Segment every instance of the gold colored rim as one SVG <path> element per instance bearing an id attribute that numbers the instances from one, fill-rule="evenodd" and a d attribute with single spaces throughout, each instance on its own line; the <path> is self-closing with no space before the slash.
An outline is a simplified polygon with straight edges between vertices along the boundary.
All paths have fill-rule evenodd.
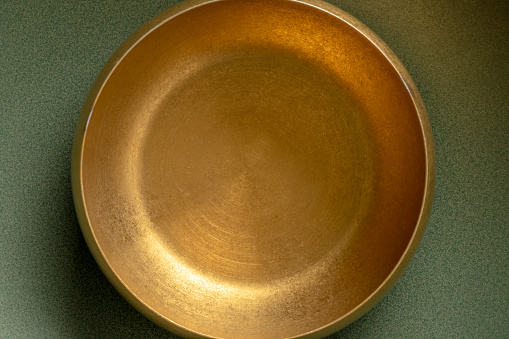
<path id="1" fill-rule="evenodd" d="M 95 104 L 106 82 L 116 67 L 135 45 L 151 32 L 166 22 L 183 13 L 197 7 L 220 0 L 187 0 L 165 11 L 146 23 L 124 42 L 120 48 L 113 54 L 96 79 L 85 101 L 76 129 L 73 147 L 72 162 L 72 184 L 73 196 L 77 215 L 83 235 L 95 259 L 106 276 L 127 301 L 147 317 L 162 327 L 181 336 L 195 338 L 207 338 L 205 334 L 195 332 L 178 325 L 154 310 L 135 295 L 124 283 L 119 276 L 115 273 L 98 244 L 90 224 L 83 193 L 82 170 L 82 158 L 84 142 L 89 120 L 93 113 Z M 385 43 L 368 28 L 352 16 L 326 2 L 319 0 L 288 0 L 314 7 L 329 14 L 346 23 L 360 33 L 374 45 L 385 57 L 397 72 L 408 91 L 415 107 L 419 119 L 424 142 L 426 166 L 426 176 L 423 200 L 417 224 L 410 241 L 399 261 L 383 283 L 368 297 L 353 310 L 336 320 L 322 327 L 301 335 L 298 337 L 318 338 L 331 334 L 350 324 L 371 309 L 392 287 L 402 274 L 410 262 L 424 234 L 426 226 L 432 205 L 435 182 L 435 157 L 433 140 L 431 128 L 423 101 L 413 81 L 401 62 Z"/>

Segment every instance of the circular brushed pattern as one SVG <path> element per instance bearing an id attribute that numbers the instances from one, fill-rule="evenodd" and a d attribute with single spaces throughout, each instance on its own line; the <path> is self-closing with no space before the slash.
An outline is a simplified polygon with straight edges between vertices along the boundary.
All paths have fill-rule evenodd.
<path id="1" fill-rule="evenodd" d="M 145 202 L 146 213 L 153 218 L 154 231 L 168 249 L 186 261 L 187 265 L 204 270 L 206 274 L 234 281 L 267 282 L 302 272 L 325 257 L 354 225 L 362 223 L 373 186 L 373 146 L 358 108 L 342 88 L 314 68 L 297 59 L 275 53 L 248 49 L 247 51 L 224 53 L 220 61 L 205 59 L 197 72 L 187 77 L 162 100 L 147 126 L 130 126 L 133 130 L 146 128 L 147 137 L 140 140 L 139 176 L 127 180 L 136 180 L 139 190 L 133 198 Z M 310 95 L 318 90 L 319 95 Z"/>
<path id="2" fill-rule="evenodd" d="M 89 94 L 76 135 L 73 165 L 73 187 L 79 220 L 92 253 L 109 279 L 134 306 L 160 325 L 182 336 L 247 338 L 320 337 L 347 325 L 373 306 L 394 283 L 410 259 L 422 235 L 431 204 L 434 175 L 434 156 L 430 129 L 424 107 L 412 81 L 395 56 L 378 38 L 354 19 L 326 3 L 314 1 L 189 1 L 167 11 L 142 27 L 112 57 Z"/>

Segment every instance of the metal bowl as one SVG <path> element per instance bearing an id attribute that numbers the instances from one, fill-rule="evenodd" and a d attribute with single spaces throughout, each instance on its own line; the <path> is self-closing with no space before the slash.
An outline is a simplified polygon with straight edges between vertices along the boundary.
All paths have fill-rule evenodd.
<path id="1" fill-rule="evenodd" d="M 79 221 L 91 252 L 110 281 L 133 306 L 159 325 L 181 336 L 194 337 L 266 338 L 309 336 L 318 338 L 336 331 L 363 315 L 392 287 L 410 260 L 422 236 L 432 203 L 435 166 L 432 136 L 424 105 L 412 80 L 394 54 L 375 34 L 346 13 L 322 1 L 246 1 L 187 1 L 164 12 L 143 26 L 119 48 L 99 75 L 86 100 L 76 132 L 72 167 L 73 191 Z"/>

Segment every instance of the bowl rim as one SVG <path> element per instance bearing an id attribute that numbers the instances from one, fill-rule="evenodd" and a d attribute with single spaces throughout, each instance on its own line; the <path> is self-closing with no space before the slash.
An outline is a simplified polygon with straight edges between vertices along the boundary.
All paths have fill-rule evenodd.
<path id="1" fill-rule="evenodd" d="M 202 333 L 191 330 L 176 323 L 156 311 L 137 297 L 114 271 L 99 246 L 91 226 L 85 204 L 82 176 L 84 142 L 89 122 L 94 110 L 95 104 L 110 76 L 129 51 L 149 34 L 168 21 L 183 13 L 198 7 L 223 0 L 184 0 L 157 15 L 139 28 L 129 37 L 122 44 L 112 55 L 99 73 L 87 95 L 76 126 L 72 150 L 71 175 L 73 199 L 79 224 L 86 242 L 94 258 L 109 281 L 128 302 L 145 316 L 158 325 L 178 335 L 191 338 L 214 338 Z M 329 324 L 294 337 L 319 338 L 332 334 L 352 323 L 373 308 L 389 291 L 399 279 L 411 261 L 425 232 L 433 202 L 436 176 L 436 168 L 435 151 L 431 127 L 424 103 L 414 82 L 403 64 L 391 49 L 370 29 L 350 14 L 322 0 L 285 0 L 306 5 L 327 13 L 344 22 L 362 35 L 381 52 L 399 75 L 413 102 L 421 128 L 425 154 L 425 185 L 419 217 L 409 242 L 398 262 L 383 282 L 362 302 L 349 312 Z"/>

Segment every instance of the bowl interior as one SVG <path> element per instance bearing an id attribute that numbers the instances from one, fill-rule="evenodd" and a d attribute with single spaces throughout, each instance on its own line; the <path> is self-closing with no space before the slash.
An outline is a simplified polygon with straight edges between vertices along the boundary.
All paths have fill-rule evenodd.
<path id="1" fill-rule="evenodd" d="M 302 3 L 277 1 L 220 1 L 194 7 L 160 24 L 136 43 L 109 74 L 95 100 L 81 148 L 81 189 L 88 225 L 107 267 L 125 288 L 172 330 L 180 327 L 206 336 L 244 338 L 295 337 L 333 323 L 360 305 L 382 285 L 403 257 L 418 224 L 426 185 L 426 148 L 422 128 L 412 97 L 395 68 L 374 44 L 350 25 L 322 10 Z"/>

